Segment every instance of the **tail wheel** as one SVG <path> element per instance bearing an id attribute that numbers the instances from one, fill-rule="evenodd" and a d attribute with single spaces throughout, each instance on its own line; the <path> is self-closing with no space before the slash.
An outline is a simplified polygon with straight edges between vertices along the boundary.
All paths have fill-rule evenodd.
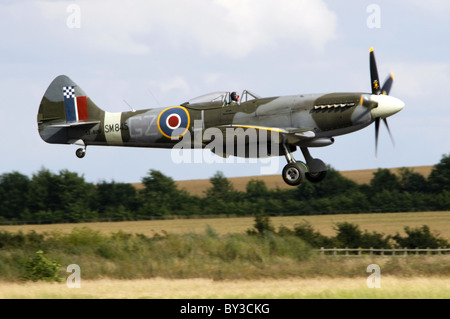
<path id="1" fill-rule="evenodd" d="M 286 165 L 283 169 L 283 171 L 282 175 L 283 179 L 288 185 L 295 186 L 300 185 L 304 179 L 305 175 L 305 173 L 301 166 L 297 163 L 291 162 Z"/>
<path id="2" fill-rule="evenodd" d="M 327 171 L 320 171 L 322 172 L 313 173 L 307 172 L 309 173 L 305 173 L 305 176 L 307 180 L 313 183 L 317 183 L 321 181 L 326 177 Z"/>
<path id="3" fill-rule="evenodd" d="M 86 150 L 82 148 L 80 148 L 76 150 L 76 156 L 79 158 L 83 158 L 86 154 Z"/>

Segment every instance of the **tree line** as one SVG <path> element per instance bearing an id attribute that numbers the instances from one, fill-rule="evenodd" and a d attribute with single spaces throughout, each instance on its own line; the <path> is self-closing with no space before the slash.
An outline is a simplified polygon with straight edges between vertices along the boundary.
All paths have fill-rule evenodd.
<path id="1" fill-rule="evenodd" d="M 78 173 L 62 170 L 57 174 L 46 169 L 42 169 L 30 177 L 15 171 L 0 175 L 0 222 L 48 223 L 93 221 L 98 220 L 133 220 L 179 216 L 208 215 L 249 216 L 258 214 L 273 215 L 301 215 L 380 212 L 425 211 L 450 210 L 450 155 L 443 155 L 441 161 L 435 165 L 427 178 L 407 168 L 401 168 L 398 174 L 393 174 L 387 169 L 378 169 L 374 174 L 369 184 L 359 184 L 342 176 L 337 170 L 329 166 L 327 177 L 320 183 L 305 182 L 298 187 L 287 189 L 271 188 L 260 180 L 249 180 L 245 191 L 237 191 L 228 179 L 220 171 L 210 178 L 211 186 L 205 192 L 204 196 L 191 195 L 185 189 L 178 189 L 174 180 L 156 170 L 150 170 L 142 180 L 143 188 L 138 190 L 132 184 L 102 181 L 96 184 L 87 182 Z"/>

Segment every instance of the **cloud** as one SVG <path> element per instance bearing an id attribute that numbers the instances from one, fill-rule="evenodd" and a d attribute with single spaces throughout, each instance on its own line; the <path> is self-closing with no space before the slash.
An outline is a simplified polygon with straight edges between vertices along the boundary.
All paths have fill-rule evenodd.
<path id="1" fill-rule="evenodd" d="M 405 96 L 411 98 L 431 98 L 446 94 L 450 85 L 450 63 L 446 62 L 415 62 L 409 61 L 396 64 L 392 66 L 395 76 L 395 81 L 393 90 L 393 94 L 399 96 Z"/>
<path id="2" fill-rule="evenodd" d="M 422 14 L 430 14 L 432 17 L 448 21 L 450 14 L 450 1 L 434 0 L 430 0 L 426 1 L 420 0 L 407 0 L 404 5 L 416 7 Z"/>
<path id="3" fill-rule="evenodd" d="M 69 44 L 81 51 L 97 51 L 133 55 L 146 55 L 157 50 L 180 50 L 180 54 L 187 50 L 194 51 L 203 56 L 218 54 L 232 58 L 241 58 L 259 49 L 274 48 L 282 43 L 298 43 L 304 50 L 323 51 L 327 43 L 334 38 L 337 25 L 337 16 L 321 1 L 293 0 L 198 0 L 182 1 L 178 0 L 152 1 L 137 0 L 130 2 L 114 0 L 104 0 L 94 1 L 84 0 L 75 2 L 79 6 L 80 28 L 70 28 L 70 22 L 75 12 L 68 10 L 71 3 L 62 2 L 44 1 L 34 4 L 33 15 L 38 14 L 45 25 L 50 38 L 60 43 Z"/>

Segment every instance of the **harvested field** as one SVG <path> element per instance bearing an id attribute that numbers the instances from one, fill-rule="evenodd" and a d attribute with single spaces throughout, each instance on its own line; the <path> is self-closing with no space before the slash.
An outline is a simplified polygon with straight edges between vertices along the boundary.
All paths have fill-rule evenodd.
<path id="1" fill-rule="evenodd" d="M 0 230 L 13 232 L 18 231 L 27 232 L 33 230 L 39 233 L 56 231 L 68 233 L 75 228 L 88 227 L 106 234 L 121 231 L 129 233 L 139 233 L 149 236 L 164 232 L 181 234 L 182 233 L 204 233 L 208 225 L 214 229 L 218 234 L 239 233 L 245 233 L 247 229 L 253 228 L 254 222 L 254 217 L 231 217 L 229 218 L 205 218 L 138 221 L 108 222 L 78 223 L 35 225 L 1 225 Z M 438 232 L 442 237 L 450 239 L 450 211 L 445 212 L 427 212 L 393 213 L 347 214 L 300 216 L 279 216 L 271 217 L 271 221 L 276 228 L 282 225 L 289 228 L 305 220 L 311 223 L 314 229 L 327 236 L 335 236 L 334 225 L 338 222 L 347 222 L 359 225 L 362 230 L 375 231 L 381 233 L 394 235 L 396 233 L 404 234 L 404 226 L 419 227 L 423 225 L 428 225 L 432 231 Z"/>

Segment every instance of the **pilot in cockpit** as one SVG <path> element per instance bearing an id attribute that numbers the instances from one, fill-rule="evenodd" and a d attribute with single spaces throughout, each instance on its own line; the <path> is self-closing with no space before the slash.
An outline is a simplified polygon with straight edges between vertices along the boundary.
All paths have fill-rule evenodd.
<path id="1" fill-rule="evenodd" d="M 231 103 L 238 103 L 239 101 L 239 96 L 236 92 L 232 92 L 230 98 L 231 96 Z"/>

